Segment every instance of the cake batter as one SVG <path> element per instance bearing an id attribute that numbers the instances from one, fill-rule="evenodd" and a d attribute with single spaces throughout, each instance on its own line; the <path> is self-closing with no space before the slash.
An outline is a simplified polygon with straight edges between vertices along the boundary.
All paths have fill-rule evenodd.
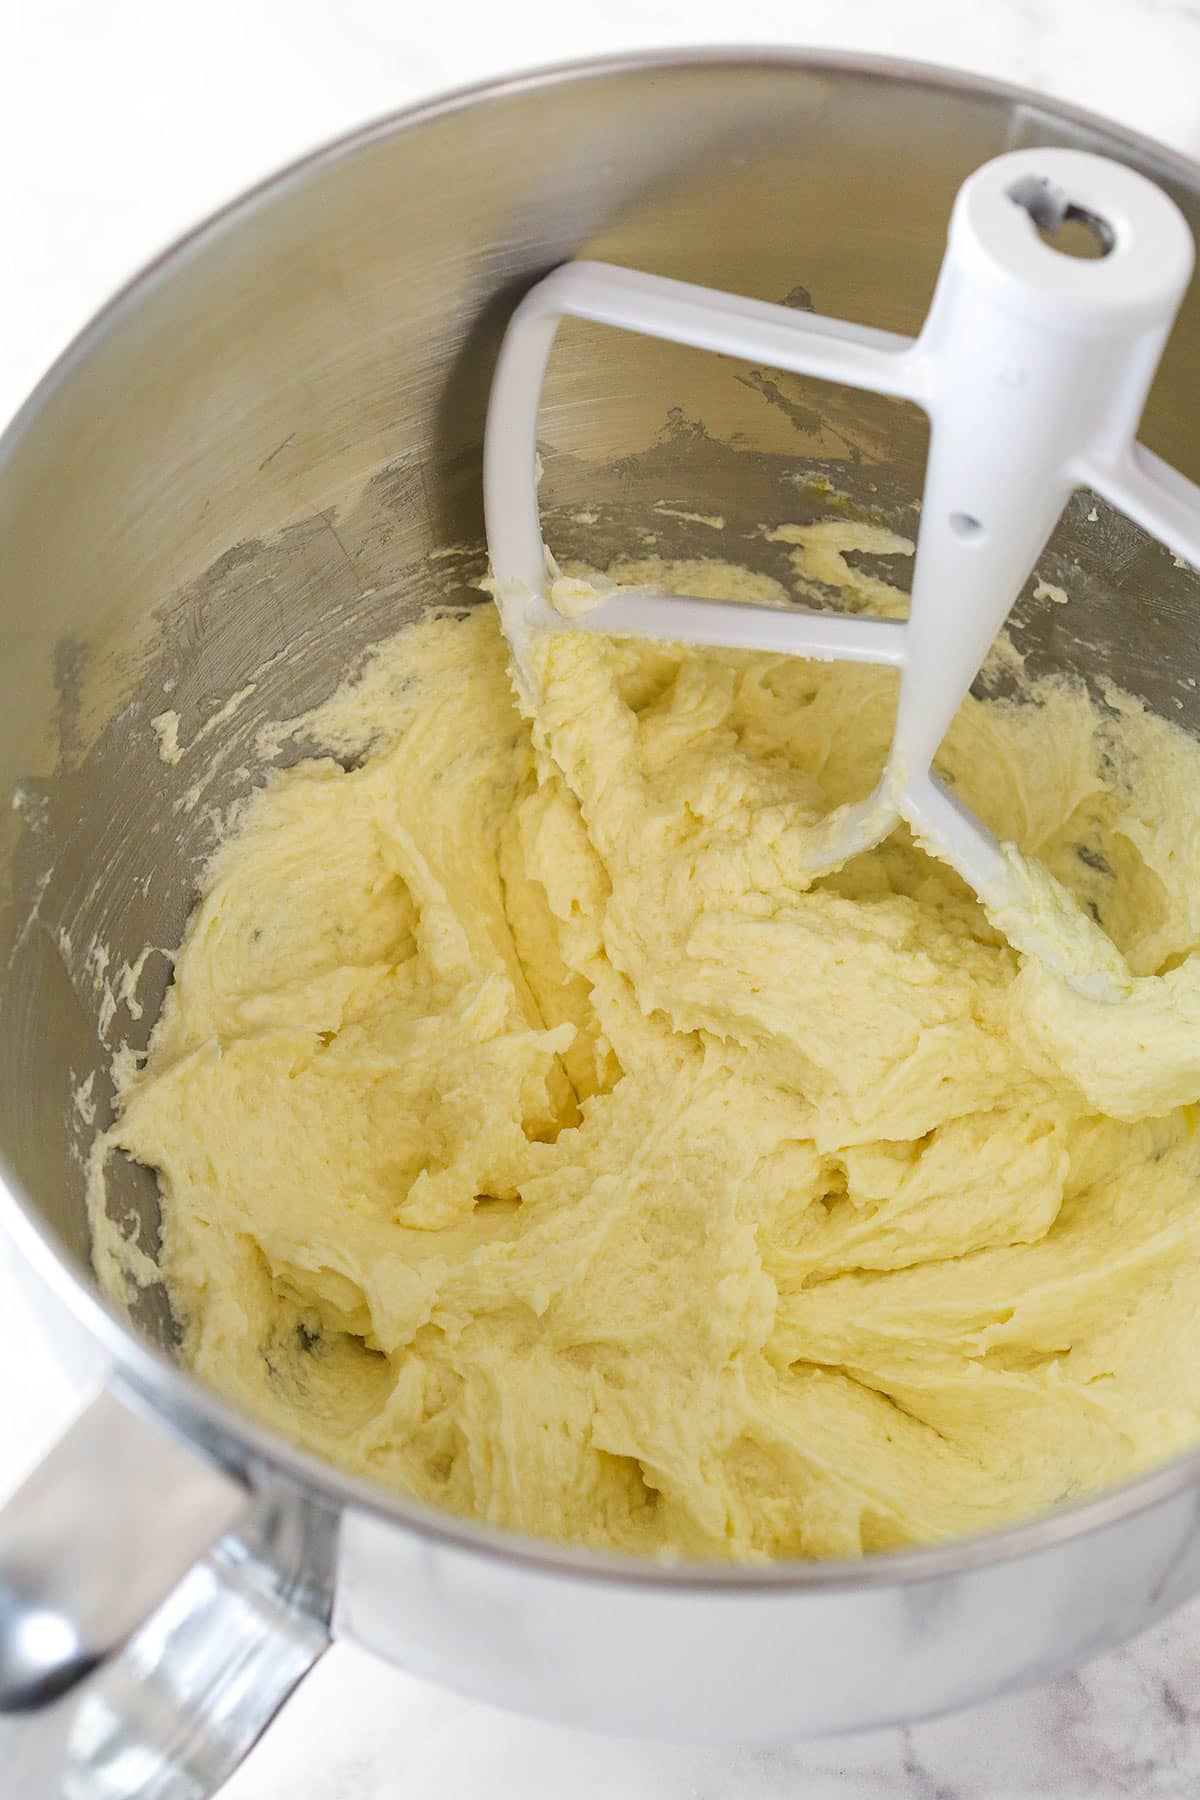
<path id="1" fill-rule="evenodd" d="M 304 1446 L 423 1502 L 523 1532 L 623 1550 L 742 1560 L 855 1554 L 975 1531 L 1103 1487 L 1200 1438 L 1200 1190 L 1192 1105 L 1200 1094 L 1200 982 L 1187 959 L 1200 942 L 1200 747 L 1118 694 L 1099 706 L 1065 682 L 1012 701 L 966 702 L 937 764 L 985 820 L 1074 892 L 1127 958 L 1132 998 L 1118 1009 L 1089 1002 L 1013 951 L 960 880 L 898 833 L 836 875 L 808 884 L 801 851 L 815 815 L 868 792 L 885 757 L 894 712 L 893 676 L 876 668 L 562 635 L 547 644 L 536 728 L 517 713 L 493 608 L 409 629 L 310 725 L 335 751 L 371 746 L 359 767 L 313 759 L 271 779 L 215 859 L 150 1048 L 107 1141 L 161 1173 L 162 1264 L 196 1373 Z M 757 598 L 763 578 L 711 563 L 708 591 Z"/>

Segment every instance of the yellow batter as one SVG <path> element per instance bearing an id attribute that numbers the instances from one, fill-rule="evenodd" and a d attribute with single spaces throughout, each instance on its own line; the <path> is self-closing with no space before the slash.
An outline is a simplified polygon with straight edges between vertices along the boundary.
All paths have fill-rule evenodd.
<path id="1" fill-rule="evenodd" d="M 273 779 L 219 855 L 188 931 L 146 1069 L 132 1080 L 110 1142 L 160 1170 L 165 1202 L 161 1261 L 199 1374 L 309 1448 L 424 1501 L 516 1529 L 600 1546 L 734 1559 L 851 1554 L 980 1529 L 1110 1483 L 1200 1436 L 1200 1190 L 1191 1104 L 1200 1094 L 1200 981 L 1186 959 L 1200 941 L 1200 748 L 1117 695 L 1102 709 L 1064 685 L 1018 703 L 966 703 L 938 765 L 996 832 L 1038 856 L 1104 923 L 1140 980 L 1124 1008 L 1090 1004 L 1011 950 L 961 883 L 903 835 L 808 888 L 800 852 L 813 815 L 869 790 L 891 733 L 892 677 L 879 670 L 559 636 L 547 652 L 536 742 L 514 706 L 494 609 L 471 616 L 431 620 L 398 638 L 312 725 L 334 749 L 373 743 L 359 768 L 317 759 Z M 711 564 L 707 591 L 755 593 L 752 577 Z"/>

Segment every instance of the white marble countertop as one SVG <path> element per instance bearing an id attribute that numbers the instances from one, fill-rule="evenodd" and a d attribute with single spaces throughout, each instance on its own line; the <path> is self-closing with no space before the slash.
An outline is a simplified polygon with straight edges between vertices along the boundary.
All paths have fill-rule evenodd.
<path id="1" fill-rule="evenodd" d="M 421 8 L 401 0 L 107 0 L 5 0 L 0 22 L 0 418 L 10 413 L 64 342 L 128 273 L 189 223 L 254 179 L 324 138 L 428 93 L 513 68 L 623 48 L 725 42 L 838 47 L 972 68 L 1073 100 L 1200 156 L 1200 0 L 741 0 L 735 9 L 704 0 L 468 0 Z M 228 1788 L 229 1800 L 401 1800 L 609 1800 L 886 1800 L 1170 1800 L 1200 1793 L 1200 1604 L 1124 1651 L 1039 1690 L 933 1725 L 790 1749 L 724 1752 L 601 1739 L 504 1715 L 424 1686 L 341 1644 L 329 1653 Z M 14 1485 L 72 1410 L 74 1390 L 0 1263 L 0 1497 Z"/>

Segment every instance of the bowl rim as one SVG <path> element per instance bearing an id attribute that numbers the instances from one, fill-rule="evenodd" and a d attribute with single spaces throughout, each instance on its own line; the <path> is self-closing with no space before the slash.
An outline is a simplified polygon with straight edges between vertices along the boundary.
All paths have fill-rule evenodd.
<path id="1" fill-rule="evenodd" d="M 115 1391 L 221 1464 L 235 1470 L 282 1473 L 311 1495 L 455 1550 L 538 1573 L 637 1588 L 763 1596 L 870 1589 L 942 1579 L 997 1565 L 1097 1533 L 1194 1489 L 1200 1506 L 1200 1446 L 1093 1495 L 1008 1525 L 938 1543 L 849 1558 L 777 1561 L 751 1566 L 696 1562 L 673 1563 L 534 1538 L 440 1511 L 321 1460 L 227 1401 L 139 1333 L 57 1242 L 0 1149 L 0 1225 L 38 1278 L 111 1358 L 108 1381 Z M 0 480 L 40 415 L 96 345 L 187 257 L 215 243 L 226 227 L 374 143 L 469 110 L 547 88 L 632 74 L 713 68 L 856 76 L 887 85 L 1027 106 L 1055 121 L 1092 132 L 1200 193 L 1200 163 L 1124 126 L 1045 94 L 963 70 L 884 56 L 736 44 L 675 47 L 568 60 L 479 81 L 377 116 L 290 161 L 226 202 L 165 246 L 118 289 L 52 362 L 0 435 Z"/>

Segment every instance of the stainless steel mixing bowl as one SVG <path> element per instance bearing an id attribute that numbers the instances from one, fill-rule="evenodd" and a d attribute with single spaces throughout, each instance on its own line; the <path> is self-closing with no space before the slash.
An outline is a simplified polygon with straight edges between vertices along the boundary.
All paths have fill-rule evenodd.
<path id="1" fill-rule="evenodd" d="M 462 1691 L 580 1724 L 652 1734 L 764 1740 L 911 1719 L 1050 1674 L 1135 1632 L 1200 1588 L 1200 1452 L 1114 1491 L 988 1537 L 858 1562 L 733 1571 L 633 1563 L 520 1540 L 417 1507 L 314 1462 L 197 1386 L 174 1361 L 171 1310 L 155 1284 L 132 1296 L 132 1318 L 98 1292 L 90 1272 L 82 1158 L 110 1100 L 113 1048 L 144 1046 L 169 969 L 153 955 L 133 996 L 116 981 L 121 964 L 178 941 L 221 808 L 261 776 L 254 731 L 327 695 L 370 644 L 434 601 L 474 604 L 481 566 L 480 437 L 492 355 L 513 300 L 554 263 L 581 253 L 911 333 L 924 316 L 957 184 L 985 159 L 1017 145 L 1080 144 L 1144 169 L 1200 221 L 1200 171 L 1113 128 L 1007 89 L 897 65 L 781 54 L 662 55 L 527 76 L 441 101 L 359 132 L 270 181 L 178 244 L 110 305 L 42 383 L 0 444 L 0 781 L 6 913 L 0 1019 L 2 1222 L 60 1335 L 90 1361 L 98 1398 L 0 1519 L 0 1731 L 9 1769 L 40 1772 L 20 1791 L 184 1796 L 211 1792 L 335 1632 Z M 556 351 L 542 415 L 551 542 L 593 560 L 647 537 L 670 553 L 711 553 L 712 533 L 679 513 L 723 515 L 722 553 L 778 569 L 757 526 L 844 511 L 903 524 L 919 496 L 925 421 L 905 406 L 614 333 L 568 327 Z M 1169 717 L 1200 730 L 1197 578 L 1085 495 L 1070 507 L 1040 573 L 1071 586 L 1071 608 L 1025 605 L 1016 628 L 1034 664 L 1113 674 Z M 1200 301 L 1188 301 L 1152 397 L 1143 438 L 1192 477 L 1199 476 Z M 115 1221 L 154 1248 L 158 1198 L 150 1175 L 129 1166 L 116 1184 Z M 255 690 L 175 766 L 162 762 L 151 719 L 172 706 L 186 747 L 234 691 Z"/>

